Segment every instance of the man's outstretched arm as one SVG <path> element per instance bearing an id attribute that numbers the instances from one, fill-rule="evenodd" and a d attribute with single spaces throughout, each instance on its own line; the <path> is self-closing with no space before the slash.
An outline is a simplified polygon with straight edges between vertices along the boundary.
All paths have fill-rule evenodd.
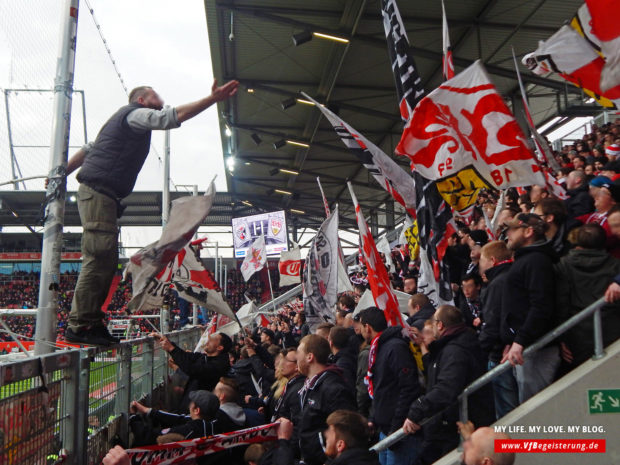
<path id="1" fill-rule="evenodd" d="M 194 117 L 215 103 L 225 100 L 236 94 L 239 85 L 238 81 L 230 81 L 222 86 L 217 87 L 217 80 L 214 80 L 211 95 L 191 103 L 180 105 L 176 107 L 177 116 L 179 123 L 183 122 Z"/>

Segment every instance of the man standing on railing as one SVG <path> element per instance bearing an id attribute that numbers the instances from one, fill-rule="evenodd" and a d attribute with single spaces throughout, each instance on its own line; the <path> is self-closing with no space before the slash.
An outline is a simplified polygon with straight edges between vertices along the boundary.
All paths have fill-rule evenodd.
<path id="1" fill-rule="evenodd" d="M 508 248 L 514 252 L 514 262 L 506 278 L 502 302 L 502 319 L 500 325 L 501 338 L 505 346 L 501 363 L 508 361 L 514 366 L 519 392 L 519 401 L 522 403 L 552 383 L 560 363 L 559 348 L 557 344 L 553 344 L 538 351 L 535 356 L 523 359 L 523 350 L 552 329 L 555 310 L 555 276 L 553 266 L 555 255 L 544 235 L 549 225 L 539 216 L 532 213 L 521 213 L 507 224 Z"/>
<path id="2" fill-rule="evenodd" d="M 216 103 L 234 95 L 238 87 L 238 81 L 231 81 L 220 87 L 214 82 L 210 95 L 197 101 L 172 108 L 163 108 L 164 102 L 151 87 L 143 86 L 133 89 L 129 95 L 129 104 L 122 107 L 105 123 L 94 142 L 86 145 L 72 156 L 67 165 L 67 176 L 81 166 L 77 176 L 80 186 L 78 190 L 78 208 L 83 229 L 82 242 L 82 267 L 75 290 L 65 338 L 68 342 L 108 346 L 119 341 L 109 333 L 103 322 L 105 315 L 101 308 L 107 296 L 118 263 L 118 218 L 122 217 L 123 207 L 120 202 L 132 192 L 138 175 L 149 153 L 152 130 L 164 130 L 178 127 L 185 121 L 197 115 Z"/>
<path id="3" fill-rule="evenodd" d="M 443 305 L 438 308 L 433 317 L 433 327 L 436 339 L 429 346 L 429 353 L 423 357 L 427 378 L 427 392 L 412 403 L 403 426 L 405 433 L 412 434 L 422 429 L 424 439 L 418 462 L 423 465 L 431 464 L 457 446 L 459 441 L 457 431 L 458 410 L 457 399 L 465 387 L 486 372 L 486 358 L 481 349 L 475 331 L 467 326 L 459 309 L 449 305 Z M 478 426 L 487 426 L 495 420 L 491 386 L 487 385 L 468 398 L 468 408 L 474 424 Z M 423 426 L 419 426 L 423 419 L 431 419 Z"/>

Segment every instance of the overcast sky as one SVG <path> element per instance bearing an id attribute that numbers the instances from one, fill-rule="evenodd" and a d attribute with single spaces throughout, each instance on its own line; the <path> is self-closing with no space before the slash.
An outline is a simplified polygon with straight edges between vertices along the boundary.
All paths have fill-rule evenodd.
<path id="1" fill-rule="evenodd" d="M 88 0 L 128 89 L 141 85 L 152 85 L 167 103 L 173 106 L 195 100 L 209 94 L 213 78 L 204 6 L 201 0 L 168 1 L 164 0 Z M 4 89 L 35 88 L 52 89 L 58 48 L 59 23 L 62 1 L 11 0 L 0 2 L 0 86 Z M 93 140 L 102 125 L 118 108 L 126 103 L 126 96 L 85 2 L 80 2 L 74 89 L 85 91 L 88 139 Z M 217 111 L 215 106 L 171 132 L 171 179 L 175 185 L 197 184 L 201 191 L 217 173 L 217 191 L 226 191 L 226 185 Z M 51 122 L 52 94 L 25 93 L 12 94 L 9 102 L 14 145 L 49 145 Z M 157 154 L 163 155 L 163 132 L 154 132 L 152 140 L 154 146 L 138 178 L 135 190 L 162 190 L 163 168 Z M 47 174 L 50 148 L 16 148 L 17 159 L 24 176 Z M 0 183 L 11 177 L 5 114 L 0 111 Z M 77 94 L 74 99 L 71 144 L 77 146 L 83 142 L 81 99 Z M 157 228 L 147 233 L 143 228 L 139 233 L 126 231 L 124 241 L 143 244 L 158 236 Z M 27 184 L 28 189 L 43 190 L 43 181 L 32 181 Z M 68 190 L 76 190 L 78 185 L 73 174 L 68 181 Z"/>

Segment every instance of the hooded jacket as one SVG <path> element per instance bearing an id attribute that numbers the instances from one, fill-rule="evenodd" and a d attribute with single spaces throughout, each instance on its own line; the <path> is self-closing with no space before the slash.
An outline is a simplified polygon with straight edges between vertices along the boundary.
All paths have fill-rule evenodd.
<path id="1" fill-rule="evenodd" d="M 406 417 L 407 411 L 412 402 L 422 394 L 422 390 L 418 380 L 416 363 L 410 350 L 408 344 L 402 336 L 402 328 L 398 326 L 393 326 L 385 329 L 379 337 L 376 357 L 372 372 L 374 395 L 372 402 L 373 416 L 371 420 L 381 432 L 387 435 L 395 431 L 401 427 Z"/>
<path id="2" fill-rule="evenodd" d="M 436 309 L 430 302 L 420 308 L 420 310 L 415 314 L 407 319 L 408 326 L 413 326 L 422 331 L 424 324 L 427 320 L 432 318 Z"/>
<path id="3" fill-rule="evenodd" d="M 458 444 L 456 422 L 459 418 L 457 398 L 466 386 L 486 372 L 487 365 L 486 358 L 480 348 L 475 331 L 463 323 L 449 328 L 441 337 L 429 345 L 429 353 L 424 356 L 424 364 L 427 368 L 427 392 L 412 403 L 407 416 L 412 422 L 419 423 L 426 418 L 437 416 L 424 425 L 422 430 L 425 442 L 442 442 L 444 450 L 449 450 Z M 468 406 L 472 422 L 478 427 L 490 425 L 495 419 L 494 403 L 491 385 L 487 384 L 484 388 L 469 396 Z"/>
<path id="4" fill-rule="evenodd" d="M 604 250 L 580 249 L 573 249 L 556 265 L 557 279 L 556 283 L 558 311 L 556 324 L 560 324 L 575 315 L 602 296 L 609 285 L 620 271 L 620 261 L 612 257 Z M 574 360 L 573 365 L 578 365 L 593 355 L 593 318 L 588 318 L 566 333 L 564 339 L 572 353 Z M 620 337 L 620 302 L 606 304 L 602 309 L 602 321 L 604 345 L 610 344 Z"/>
<path id="5" fill-rule="evenodd" d="M 525 347 L 529 346 L 552 328 L 554 318 L 555 302 L 555 296 L 551 290 L 555 288 L 555 279 L 553 265 L 555 254 L 547 242 L 538 242 L 529 246 L 522 247 L 514 252 L 514 263 L 507 273 L 502 300 L 502 317 L 500 325 L 500 331 L 502 342 L 506 345 L 515 342 Z"/>
<path id="6" fill-rule="evenodd" d="M 513 266 L 511 262 L 494 266 L 486 271 L 485 274 L 489 283 L 481 292 L 482 312 L 482 325 L 479 337 L 479 341 L 483 352 L 487 353 L 490 361 L 497 363 L 501 360 L 504 346 L 500 337 L 500 325 L 502 305 L 502 297 L 508 270 Z"/>
<path id="7" fill-rule="evenodd" d="M 355 411 L 355 403 L 353 391 L 346 383 L 339 368 L 332 365 L 327 367 L 326 369 L 307 381 L 299 392 L 299 399 L 301 411 L 299 421 L 299 444 L 302 457 L 307 465 L 322 465 L 327 460 L 322 447 L 323 442 L 322 435 L 327 427 L 326 421 L 329 414 L 339 409 L 343 409 Z"/>

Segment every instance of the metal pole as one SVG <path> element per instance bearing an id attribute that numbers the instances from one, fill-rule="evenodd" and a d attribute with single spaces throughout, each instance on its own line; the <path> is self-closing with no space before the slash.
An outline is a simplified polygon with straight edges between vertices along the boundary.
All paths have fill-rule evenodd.
<path id="1" fill-rule="evenodd" d="M 218 278 L 218 242 L 215 242 L 215 263 L 214 274 L 216 281 Z"/>
<path id="2" fill-rule="evenodd" d="M 223 281 L 224 277 L 223 272 L 223 257 L 220 257 L 219 260 L 219 266 L 220 278 L 219 280 L 220 286 Z"/>
<path id="3" fill-rule="evenodd" d="M 14 150 L 10 120 L 9 99 L 8 95 L 9 91 L 5 89 L 4 92 L 5 102 L 6 116 L 7 122 L 8 138 L 10 150 L 11 164 L 12 180 L 16 179 L 15 163 L 16 161 Z M 14 190 L 19 190 L 18 183 L 14 183 Z"/>
<path id="4" fill-rule="evenodd" d="M 50 158 L 49 181 L 46 198 L 50 200 L 46 206 L 42 252 L 40 283 L 36 329 L 35 356 L 54 351 L 52 343 L 56 342 L 58 297 L 65 203 L 66 187 L 66 168 L 67 164 L 72 101 L 78 17 L 78 0 L 66 0 L 63 9 L 63 24 L 54 90 L 54 111 Z"/>
<path id="5" fill-rule="evenodd" d="M 593 317 L 594 339 L 594 351 L 593 360 L 597 360 L 604 357 L 605 355 L 603 344 L 602 319 L 601 321 L 601 306 L 594 312 Z"/>
<path id="6" fill-rule="evenodd" d="M 271 278 L 270 273 L 268 260 L 266 264 L 267 266 L 267 270 L 268 278 L 270 289 L 272 301 L 272 304 L 274 313 L 276 312 L 276 308 L 273 291 L 272 286 Z"/>
<path id="7" fill-rule="evenodd" d="M 224 271 L 225 277 L 223 285 L 224 292 L 224 296 L 228 295 L 227 294 L 227 264 L 225 264 L 224 267 Z M 220 289 L 222 287 L 221 283 L 220 285 Z"/>
<path id="8" fill-rule="evenodd" d="M 192 319 L 192 325 L 196 326 L 198 323 L 198 305 L 194 303 L 192 305 L 193 314 Z"/>
<path id="9" fill-rule="evenodd" d="M 170 176 L 170 130 L 165 130 L 164 157 L 164 177 L 163 181 L 162 202 L 162 228 L 166 225 L 169 216 L 170 196 L 170 190 L 169 186 Z"/>

